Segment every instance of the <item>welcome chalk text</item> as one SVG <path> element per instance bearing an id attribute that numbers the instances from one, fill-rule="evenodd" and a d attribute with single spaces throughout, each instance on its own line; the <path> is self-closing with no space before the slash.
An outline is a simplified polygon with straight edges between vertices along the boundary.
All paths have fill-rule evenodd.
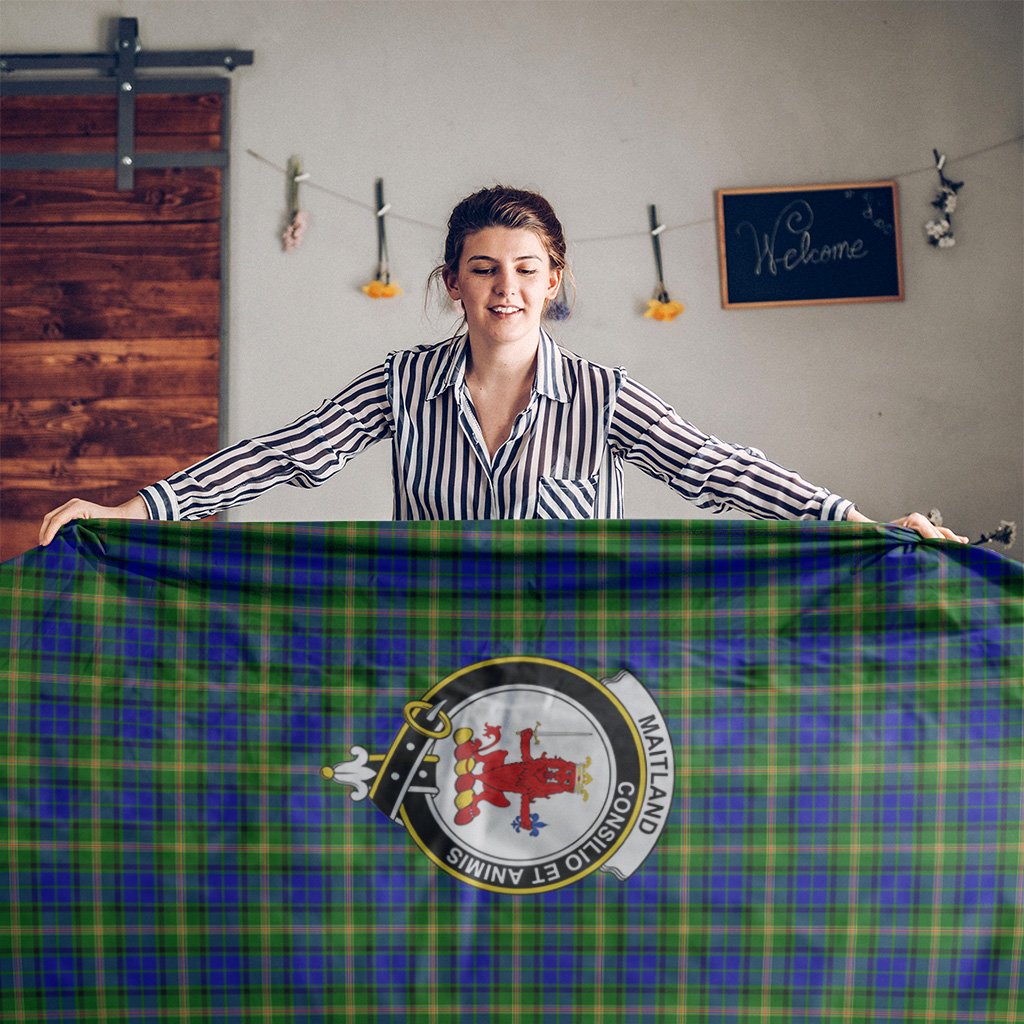
<path id="1" fill-rule="evenodd" d="M 771 229 L 759 238 L 757 230 L 751 221 L 743 221 L 735 227 L 736 234 L 741 235 L 745 228 L 750 233 L 756 259 L 754 273 L 759 277 L 765 268 L 773 276 L 778 276 L 780 270 L 792 271 L 804 266 L 859 260 L 869 255 L 862 238 L 844 239 L 824 245 L 815 245 L 811 233 L 814 222 L 814 211 L 806 200 L 794 200 L 784 207 L 775 219 Z M 798 247 L 789 247 L 778 256 L 780 248 L 791 242 L 795 237 Z"/>

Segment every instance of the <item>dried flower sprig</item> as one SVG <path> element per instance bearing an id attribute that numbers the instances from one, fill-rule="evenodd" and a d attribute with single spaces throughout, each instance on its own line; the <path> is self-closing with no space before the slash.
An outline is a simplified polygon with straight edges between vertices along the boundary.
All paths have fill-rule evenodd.
<path id="1" fill-rule="evenodd" d="M 376 215 L 378 246 L 377 269 L 375 279 L 362 287 L 362 292 L 372 299 L 392 298 L 403 293 L 397 283 L 391 283 L 385 223 L 385 217 L 391 206 L 384 202 L 383 180 L 379 178 L 375 181 Z"/>
<path id="2" fill-rule="evenodd" d="M 287 178 L 287 206 L 289 213 L 289 222 L 282 235 L 282 247 L 285 252 L 291 252 L 298 248 L 309 223 L 308 213 L 301 209 L 299 198 L 300 183 L 309 179 L 310 175 L 302 170 L 301 158 L 294 156 L 288 161 Z"/>
<path id="3" fill-rule="evenodd" d="M 1007 547 L 1013 546 L 1016 535 L 1016 523 L 1008 521 L 1002 520 L 998 528 L 993 531 L 989 534 L 983 533 L 975 540 L 970 543 L 977 545 L 988 543 L 995 541 Z"/>
<path id="4" fill-rule="evenodd" d="M 933 148 L 933 154 L 940 181 L 940 188 L 931 205 L 939 211 L 942 216 L 928 221 L 924 226 L 930 244 L 938 248 L 949 248 L 955 245 L 952 216 L 957 206 L 957 194 L 965 183 L 951 180 L 944 175 L 946 157 Z"/>
<path id="5" fill-rule="evenodd" d="M 644 317 L 655 321 L 668 322 L 673 320 L 683 312 L 685 308 L 681 303 L 671 300 L 664 282 L 664 274 L 660 240 L 660 236 L 666 227 L 659 223 L 655 205 L 649 205 L 650 232 L 657 273 L 657 283 Z"/>
<path id="6" fill-rule="evenodd" d="M 295 210 L 289 223 L 282 235 L 282 244 L 284 252 L 291 252 L 298 248 L 308 225 L 308 214 L 302 210 Z"/>
<path id="7" fill-rule="evenodd" d="M 1008 547 L 1013 544 L 1016 534 L 1016 523 L 1002 520 L 998 528 L 987 534 L 983 533 L 976 539 L 971 541 L 971 545 L 979 545 L 992 542 L 997 542 Z M 939 509 L 933 508 L 928 514 L 927 518 L 934 525 L 940 528 L 943 524 L 943 516 Z"/>

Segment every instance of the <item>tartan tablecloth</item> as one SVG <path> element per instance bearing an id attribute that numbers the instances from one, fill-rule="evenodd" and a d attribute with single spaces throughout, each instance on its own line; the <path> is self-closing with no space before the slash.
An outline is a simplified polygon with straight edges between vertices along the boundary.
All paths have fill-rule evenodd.
<path id="1" fill-rule="evenodd" d="M 868 525 L 649 522 L 218 525 L 90 522 L 67 527 L 52 545 L 0 566 L 0 667 L 3 677 L 4 879 L 0 902 L 0 1017 L 9 1022 L 374 1021 L 513 1022 L 1020 1021 L 1024 1012 L 1022 566 L 999 555 Z"/>

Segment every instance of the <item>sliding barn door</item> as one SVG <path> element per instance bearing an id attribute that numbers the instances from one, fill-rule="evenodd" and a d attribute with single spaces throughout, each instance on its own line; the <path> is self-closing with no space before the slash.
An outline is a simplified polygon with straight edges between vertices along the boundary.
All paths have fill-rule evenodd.
<path id="1" fill-rule="evenodd" d="M 204 152 L 223 151 L 225 92 L 138 95 L 135 116 L 136 164 L 132 189 L 119 190 L 113 169 L 61 169 L 59 154 L 112 153 L 118 133 L 116 95 L 4 95 L 0 139 L 5 154 L 51 153 L 58 168 L 5 170 L 0 177 L 0 250 L 2 341 L 0 348 L 0 557 L 7 559 L 35 545 L 41 515 L 74 495 L 110 505 L 127 499 L 139 488 L 217 448 L 224 168 L 215 166 L 160 166 L 160 154 L 189 154 L 189 163 L 202 164 Z"/>

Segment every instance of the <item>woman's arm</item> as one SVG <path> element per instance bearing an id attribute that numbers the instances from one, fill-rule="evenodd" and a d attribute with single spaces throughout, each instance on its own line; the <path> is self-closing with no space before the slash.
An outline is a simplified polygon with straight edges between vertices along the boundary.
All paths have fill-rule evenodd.
<path id="1" fill-rule="evenodd" d="M 342 468 L 356 454 L 392 433 L 393 428 L 388 397 L 389 361 L 357 377 L 334 398 L 282 428 L 257 437 L 241 441 L 141 491 L 151 518 L 162 520 L 189 520 L 203 518 L 247 502 L 283 483 L 305 488 L 318 487 Z"/>
<path id="2" fill-rule="evenodd" d="M 636 464 L 700 506 L 717 511 L 730 507 L 757 518 L 795 519 L 800 518 L 841 519 L 852 522 L 875 522 L 862 515 L 850 501 L 808 482 L 794 472 L 767 459 L 759 450 L 729 444 L 706 434 L 687 421 L 651 391 L 626 377 L 619 391 L 609 437 L 625 459 Z M 917 531 L 922 537 L 968 542 L 968 538 L 933 524 L 921 513 L 911 513 L 891 523 Z"/>
<path id="3" fill-rule="evenodd" d="M 768 459 L 760 450 L 723 441 L 700 430 L 643 385 L 624 377 L 618 392 L 609 429 L 609 443 L 620 456 L 666 484 L 699 507 L 718 512 L 731 508 L 758 519 L 807 519 L 844 520 L 853 510 L 853 503 L 804 479 L 798 474 Z"/>
<path id="4" fill-rule="evenodd" d="M 390 360 L 358 377 L 334 398 L 284 428 L 230 446 L 161 481 L 151 485 L 121 505 L 109 507 L 75 498 L 47 514 L 40 528 L 40 544 L 48 544 L 61 526 L 76 518 L 121 518 L 171 520 L 203 518 L 252 499 L 282 482 L 302 487 L 316 487 L 342 468 L 349 459 L 373 443 L 391 434 L 393 427 L 387 390 Z"/>
<path id="5" fill-rule="evenodd" d="M 118 506 L 103 506 L 77 498 L 72 499 L 47 514 L 42 521 L 39 536 L 39 545 L 48 545 L 62 526 L 75 519 L 90 519 L 95 518 L 145 520 L 149 518 L 147 507 L 141 495 L 137 495 Z"/>

